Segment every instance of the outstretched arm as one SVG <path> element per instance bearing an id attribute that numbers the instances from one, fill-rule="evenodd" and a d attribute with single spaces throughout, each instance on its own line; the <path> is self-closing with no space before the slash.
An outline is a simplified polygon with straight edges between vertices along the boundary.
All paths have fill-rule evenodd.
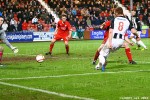
<path id="1" fill-rule="evenodd" d="M 135 45 L 129 40 L 128 36 L 125 36 L 125 41 L 131 45 L 131 46 Z"/>
<path id="2" fill-rule="evenodd" d="M 109 34 L 108 43 L 109 41 L 108 46 L 110 48 L 112 48 L 112 41 L 113 33 L 113 29 L 110 28 L 109 30 Z"/>

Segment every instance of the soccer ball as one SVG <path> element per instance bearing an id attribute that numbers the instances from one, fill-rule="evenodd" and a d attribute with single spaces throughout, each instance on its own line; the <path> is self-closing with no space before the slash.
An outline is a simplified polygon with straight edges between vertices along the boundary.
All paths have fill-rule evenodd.
<path id="1" fill-rule="evenodd" d="M 36 56 L 36 61 L 39 62 L 43 62 L 45 59 L 45 57 L 41 54 L 40 54 Z"/>

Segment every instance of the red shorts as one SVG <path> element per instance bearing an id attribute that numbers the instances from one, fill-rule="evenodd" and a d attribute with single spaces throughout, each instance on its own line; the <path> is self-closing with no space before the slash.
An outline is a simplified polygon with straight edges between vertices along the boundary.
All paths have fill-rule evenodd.
<path id="1" fill-rule="evenodd" d="M 54 37 L 54 38 L 56 41 L 59 40 L 63 39 L 64 42 L 69 40 L 67 38 L 68 35 L 65 34 L 65 35 L 56 34 Z"/>

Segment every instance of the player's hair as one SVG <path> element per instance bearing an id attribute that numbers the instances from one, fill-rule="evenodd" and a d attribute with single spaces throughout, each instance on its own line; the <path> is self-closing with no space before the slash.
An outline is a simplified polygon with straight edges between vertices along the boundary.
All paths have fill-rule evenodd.
<path id="1" fill-rule="evenodd" d="M 67 15 L 63 13 L 61 16 L 62 17 L 67 17 Z"/>
<path id="2" fill-rule="evenodd" d="M 123 9 L 121 7 L 117 7 L 115 10 L 115 13 L 118 14 L 123 14 Z"/>

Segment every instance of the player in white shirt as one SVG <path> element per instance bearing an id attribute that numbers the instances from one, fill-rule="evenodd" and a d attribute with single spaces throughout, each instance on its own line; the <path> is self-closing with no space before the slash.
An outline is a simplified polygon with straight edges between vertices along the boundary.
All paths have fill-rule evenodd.
<path id="1" fill-rule="evenodd" d="M 132 11 L 131 14 L 132 15 L 131 20 L 135 29 L 136 29 L 139 37 L 140 37 L 141 31 L 141 23 L 138 17 L 136 17 L 136 12 L 134 11 Z M 140 45 L 141 46 L 143 47 L 142 51 L 143 50 L 147 49 L 146 45 L 140 40 L 138 41 L 134 38 L 134 34 L 132 32 L 130 37 L 132 41 L 136 44 L 137 44 L 138 47 L 135 49 L 139 49 Z"/>
<path id="2" fill-rule="evenodd" d="M 98 68 L 102 67 L 102 71 L 105 71 L 106 61 L 107 57 L 108 57 L 110 52 L 113 52 L 117 50 L 122 47 L 122 46 L 124 42 L 125 41 L 131 45 L 133 45 L 132 41 L 131 43 L 127 36 L 125 37 L 124 38 L 126 31 L 127 33 L 128 28 L 129 29 L 137 36 L 137 41 L 139 37 L 138 36 L 135 29 L 134 28 L 131 22 L 125 17 L 124 18 L 123 9 L 121 7 L 117 7 L 115 11 L 116 17 L 115 19 L 111 21 L 111 25 L 109 31 L 109 37 L 107 41 L 104 46 L 100 52 L 99 58 L 99 62 L 96 66 L 96 69 L 100 69 Z"/>

